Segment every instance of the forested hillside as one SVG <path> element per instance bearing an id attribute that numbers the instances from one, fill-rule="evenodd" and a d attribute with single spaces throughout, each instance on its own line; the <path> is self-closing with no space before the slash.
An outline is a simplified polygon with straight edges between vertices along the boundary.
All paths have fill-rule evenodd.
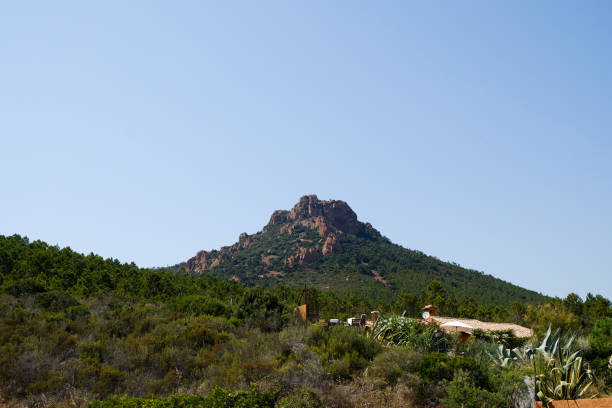
<path id="1" fill-rule="evenodd" d="M 547 298 L 538 292 L 522 288 L 478 271 L 467 269 L 392 243 L 370 225 L 357 221 L 357 216 L 345 202 L 336 200 L 323 201 L 314 196 L 303 196 L 291 211 L 277 210 L 262 231 L 252 235 L 242 234 L 236 244 L 213 251 L 202 251 L 186 262 L 174 268 L 196 274 L 205 274 L 227 279 L 233 279 L 247 285 L 272 286 L 280 282 L 293 286 L 306 284 L 325 289 L 331 289 L 338 293 L 351 293 L 375 301 L 391 298 L 402 291 L 415 295 L 423 292 L 432 280 L 437 280 L 448 295 L 455 298 L 477 298 L 479 302 L 494 304 L 509 305 L 514 302 L 529 303 L 544 302 Z"/>

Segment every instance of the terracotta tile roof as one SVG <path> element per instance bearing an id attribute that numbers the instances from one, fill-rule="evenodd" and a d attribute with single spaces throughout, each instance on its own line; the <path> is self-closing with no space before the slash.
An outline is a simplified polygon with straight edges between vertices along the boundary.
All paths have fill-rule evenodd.
<path id="1" fill-rule="evenodd" d="M 434 320 L 440 324 L 443 324 L 452 321 L 458 321 L 466 324 L 474 328 L 488 331 L 505 330 L 511 329 L 516 337 L 521 338 L 526 338 L 530 337 L 534 334 L 531 329 L 512 323 L 506 323 L 484 322 L 474 319 L 470 319 L 450 317 L 432 316 L 430 319 Z"/>

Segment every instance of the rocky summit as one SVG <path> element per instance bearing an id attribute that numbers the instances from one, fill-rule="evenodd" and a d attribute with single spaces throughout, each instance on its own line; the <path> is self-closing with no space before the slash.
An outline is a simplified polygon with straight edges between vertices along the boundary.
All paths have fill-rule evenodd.
<path id="1" fill-rule="evenodd" d="M 271 286 L 280 283 L 291 285 L 312 285 L 320 288 L 351 292 L 373 299 L 384 299 L 401 289 L 414 294 L 423 291 L 432 280 L 438 280 L 449 294 L 477 298 L 499 303 L 508 303 L 514 301 L 537 301 L 543 298 L 540 294 L 519 287 L 474 270 L 467 269 L 392 243 L 370 224 L 359 221 L 357 215 L 346 202 L 339 200 L 321 200 L 315 195 L 302 196 L 292 210 L 276 210 L 261 231 L 253 234 L 242 233 L 233 245 L 210 251 L 202 250 L 185 262 L 175 266 L 175 270 L 196 275 L 208 274 L 221 278 L 235 280 L 247 285 Z"/>
<path id="2" fill-rule="evenodd" d="M 249 235 L 245 232 L 240 235 L 237 243 L 217 251 L 200 251 L 186 262 L 187 271 L 193 273 L 199 273 L 215 267 L 226 261 L 239 251 L 252 246 L 261 240 L 266 233 L 270 232 L 273 226 L 280 226 L 279 233 L 291 236 L 296 232 L 305 229 L 316 231 L 318 238 L 313 245 L 301 245 L 306 243 L 313 244 L 313 240 L 304 240 L 305 233 L 298 233 L 294 245 L 294 253 L 285 258 L 285 264 L 291 268 L 295 266 L 316 261 L 322 257 L 331 254 L 339 253 L 342 249 L 339 238 L 344 234 L 377 238 L 381 237 L 380 233 L 369 224 L 358 221 L 357 216 L 346 202 L 339 200 L 319 200 L 316 195 L 308 195 L 300 198 L 298 202 L 290 211 L 284 210 L 278 210 L 273 213 L 263 231 L 253 235 Z M 270 254 L 266 259 L 262 259 L 262 263 L 271 267 Z"/>

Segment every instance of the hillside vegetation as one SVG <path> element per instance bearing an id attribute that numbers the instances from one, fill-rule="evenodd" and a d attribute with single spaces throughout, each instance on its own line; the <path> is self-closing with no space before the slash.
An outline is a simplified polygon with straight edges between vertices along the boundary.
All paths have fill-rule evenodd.
<path id="1" fill-rule="evenodd" d="M 509 305 L 514 302 L 527 303 L 545 302 L 548 298 L 537 292 L 522 288 L 489 275 L 459 266 L 392 243 L 369 224 L 357 221 L 357 216 L 345 202 L 337 200 L 323 201 L 314 196 L 303 196 L 291 211 L 277 210 L 262 231 L 252 235 L 242 233 L 238 242 L 231 246 L 212 251 L 201 251 L 185 263 L 177 265 L 174 269 L 197 275 L 210 275 L 225 279 L 232 279 L 249 286 L 263 286 L 270 287 L 280 282 L 293 286 L 308 285 L 323 289 L 331 289 L 336 293 L 351 293 L 375 302 L 395 297 L 400 292 L 416 295 L 424 291 L 432 280 L 437 280 L 448 295 L 455 298 L 478 298 L 479 302 L 501 305 Z"/>
<path id="2" fill-rule="evenodd" d="M 425 337 L 404 345 L 387 345 L 354 328 L 337 327 L 329 330 L 315 324 L 302 324 L 291 311 L 305 296 L 318 301 L 321 318 L 355 316 L 378 307 L 384 316 L 410 309 L 418 313 L 421 304 L 435 302 L 465 317 L 512 321 L 534 327 L 539 333 L 550 323 L 580 332 L 591 346 L 585 352 L 599 376 L 603 389 L 609 382 L 607 366 L 611 352 L 612 310 L 607 298 L 589 295 L 584 301 L 575 295 L 538 305 L 486 305 L 476 299 L 450 297 L 439 282 L 433 280 L 421 294 L 400 292 L 394 301 L 374 303 L 354 295 L 277 285 L 272 288 L 250 287 L 206 275 L 202 277 L 146 269 L 93 255 L 85 255 L 15 235 L 10 237 L 0 236 L 0 402 L 13 406 L 61 407 L 84 406 L 98 399 L 95 407 L 241 406 L 324 407 L 430 406 L 444 400 L 449 407 L 486 399 L 491 406 L 503 406 L 522 392 L 523 368 L 509 369 L 491 365 L 485 352 L 488 342 L 474 342 L 462 357 L 452 358 L 438 352 L 442 346 Z M 430 334 L 418 330 L 411 338 Z M 166 398 L 175 395 L 194 395 L 190 397 Z M 451 338 L 443 346 L 453 346 Z"/>

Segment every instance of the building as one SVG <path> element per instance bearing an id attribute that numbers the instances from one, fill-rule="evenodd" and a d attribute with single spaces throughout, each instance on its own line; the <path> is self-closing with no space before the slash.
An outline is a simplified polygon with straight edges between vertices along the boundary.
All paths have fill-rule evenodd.
<path id="1" fill-rule="evenodd" d="M 528 338 L 532 337 L 533 333 L 531 329 L 516 324 L 510 323 L 485 322 L 475 319 L 437 316 L 435 307 L 431 305 L 428 305 L 423 308 L 424 313 L 423 318 L 427 321 L 433 321 L 440 325 L 443 330 L 450 332 L 471 333 L 473 329 L 478 329 L 491 332 L 492 331 L 511 330 L 516 338 Z M 462 323 L 462 325 L 452 325 L 456 322 Z M 450 326 L 443 327 L 446 324 L 450 324 Z"/>

